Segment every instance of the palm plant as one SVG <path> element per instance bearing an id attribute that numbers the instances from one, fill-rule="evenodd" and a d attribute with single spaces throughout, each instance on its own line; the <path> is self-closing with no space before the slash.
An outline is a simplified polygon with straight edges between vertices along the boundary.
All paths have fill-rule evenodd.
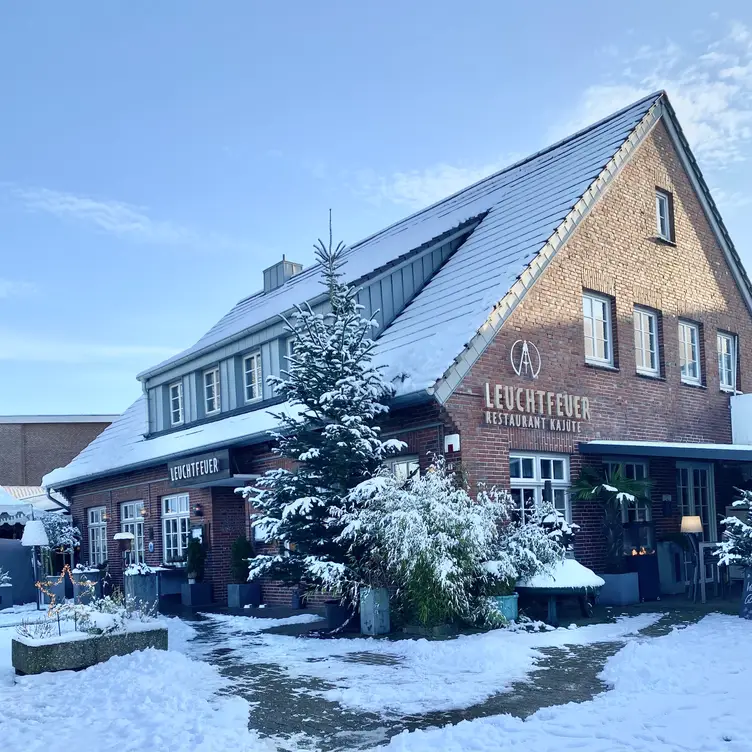
<path id="1" fill-rule="evenodd" d="M 603 528 L 606 541 L 606 565 L 607 573 L 618 574 L 623 573 L 626 569 L 624 557 L 624 528 L 622 518 L 622 504 L 642 500 L 650 502 L 650 482 L 646 480 L 638 480 L 627 478 L 624 474 L 622 467 L 618 466 L 609 473 L 605 467 L 600 471 L 590 467 L 585 467 L 571 488 L 572 498 L 576 500 L 598 502 L 604 511 Z"/>

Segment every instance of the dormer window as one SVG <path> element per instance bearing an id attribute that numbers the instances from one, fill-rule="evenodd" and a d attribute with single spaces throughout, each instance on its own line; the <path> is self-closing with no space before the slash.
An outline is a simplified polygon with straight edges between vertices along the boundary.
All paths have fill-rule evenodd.
<path id="1" fill-rule="evenodd" d="M 243 358 L 244 392 L 245 402 L 252 402 L 261 399 L 262 395 L 262 366 L 260 353 L 253 353 Z"/>
<path id="2" fill-rule="evenodd" d="M 183 421 L 183 389 L 182 382 L 177 382 L 169 385 L 170 421 L 172 426 L 182 425 Z"/>
<path id="3" fill-rule="evenodd" d="M 203 376 L 204 384 L 205 408 L 205 414 L 208 416 L 219 412 L 221 406 L 219 368 L 216 367 L 204 372 Z"/>
<path id="4" fill-rule="evenodd" d="M 656 226 L 657 236 L 661 239 L 670 242 L 674 242 L 673 213 L 673 203 L 671 193 L 656 188 Z"/>

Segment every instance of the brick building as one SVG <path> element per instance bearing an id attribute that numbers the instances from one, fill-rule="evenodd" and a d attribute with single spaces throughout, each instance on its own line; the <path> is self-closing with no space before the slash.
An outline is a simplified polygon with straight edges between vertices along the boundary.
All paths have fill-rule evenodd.
<path id="1" fill-rule="evenodd" d="M 113 415 L 36 415 L 32 416 L 0 416 L 0 485 L 23 486 L 39 486 L 44 475 L 56 468 L 68 463 L 119 416 Z"/>
<path id="2" fill-rule="evenodd" d="M 752 448 L 732 444 L 730 403 L 752 371 L 752 288 L 665 94 L 660 92 L 350 247 L 344 268 L 345 278 L 360 287 L 359 303 L 382 324 L 376 357 L 398 390 L 382 430 L 408 444 L 393 466 L 402 475 L 426 466 L 430 452 L 444 452 L 475 488 L 480 481 L 509 487 L 522 513 L 540 504 L 545 495 L 580 526 L 576 557 L 596 570 L 603 565 L 604 552 L 598 507 L 570 500 L 568 486 L 584 465 L 620 464 L 628 475 L 652 480 L 652 502 L 624 508 L 628 545 L 653 549 L 663 537 L 678 532 L 681 515 L 700 515 L 708 541 L 718 538 L 718 516 L 731 501 L 732 486 L 747 484 Z M 279 316 L 303 300 L 322 310 L 317 273 L 285 260 L 264 273 L 264 290 L 240 302 L 193 347 L 139 375 L 145 394 L 70 464 L 46 476 L 45 485 L 64 492 L 85 535 L 90 560 L 105 558 L 116 530 L 135 532 L 137 549 L 124 555 L 157 564 L 180 554 L 189 531 L 199 529 L 208 549 L 208 572 L 218 602 L 226 598 L 230 542 L 249 527 L 249 511 L 232 491 L 275 464 L 267 431 L 275 425 L 267 409 L 279 403 L 264 378 L 283 369 L 289 344 Z M 270 603 L 289 597 L 283 589 L 266 582 L 263 596 Z M 116 576 L 123 566 L 119 556 L 109 558 Z"/>

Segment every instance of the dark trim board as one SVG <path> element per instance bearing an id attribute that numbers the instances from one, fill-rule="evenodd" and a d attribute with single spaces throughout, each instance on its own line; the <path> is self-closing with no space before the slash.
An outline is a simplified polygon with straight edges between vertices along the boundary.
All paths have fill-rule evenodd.
<path id="1" fill-rule="evenodd" d="M 596 441 L 594 442 L 581 442 L 578 447 L 581 454 L 592 455 L 651 457 L 667 457 L 681 459 L 728 460 L 747 461 L 752 462 L 752 445 L 748 446 L 720 444 L 716 445 L 661 442 L 618 442 Z"/>

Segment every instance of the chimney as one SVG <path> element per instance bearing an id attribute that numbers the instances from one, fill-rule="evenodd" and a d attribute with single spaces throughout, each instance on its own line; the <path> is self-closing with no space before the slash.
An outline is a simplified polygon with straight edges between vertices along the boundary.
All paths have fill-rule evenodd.
<path id="1" fill-rule="evenodd" d="M 281 261 L 264 270 L 263 274 L 264 280 L 264 293 L 267 293 L 281 286 L 288 280 L 303 270 L 302 264 L 297 263 L 286 260 L 284 254 Z"/>

